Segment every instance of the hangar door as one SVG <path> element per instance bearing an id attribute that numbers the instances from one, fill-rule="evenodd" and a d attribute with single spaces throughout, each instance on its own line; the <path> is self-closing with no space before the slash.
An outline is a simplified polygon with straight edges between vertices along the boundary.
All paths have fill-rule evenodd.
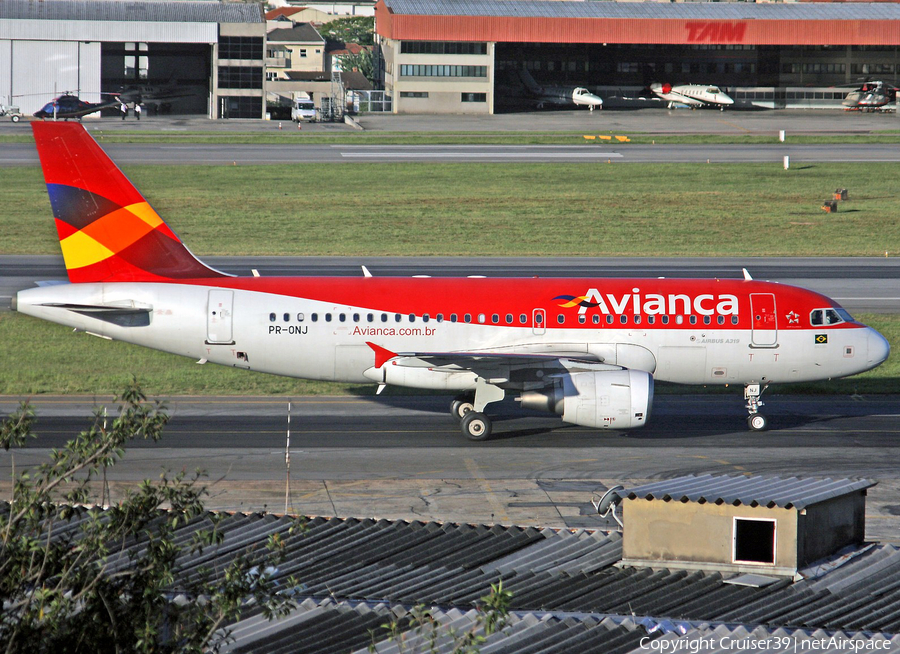
<path id="1" fill-rule="evenodd" d="M 99 42 L 32 41 L 26 40 L 0 41 L 0 104 L 18 105 L 23 113 L 32 114 L 60 95 L 67 93 L 77 94 L 83 101 L 99 102 L 101 98 L 100 72 L 101 46 Z M 7 90 L 11 90 L 12 99 L 6 96 Z"/>

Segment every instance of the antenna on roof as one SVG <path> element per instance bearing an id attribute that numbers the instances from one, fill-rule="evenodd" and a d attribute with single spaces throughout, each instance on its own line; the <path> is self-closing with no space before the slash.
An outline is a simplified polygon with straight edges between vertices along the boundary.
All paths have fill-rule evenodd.
<path id="1" fill-rule="evenodd" d="M 616 513 L 616 508 L 623 498 L 621 494 L 625 489 L 622 485 L 617 485 L 610 488 L 596 501 L 592 498 L 591 502 L 600 517 L 606 518 L 611 512 L 613 518 L 618 524 L 620 528 L 624 529 L 624 525 Z"/>

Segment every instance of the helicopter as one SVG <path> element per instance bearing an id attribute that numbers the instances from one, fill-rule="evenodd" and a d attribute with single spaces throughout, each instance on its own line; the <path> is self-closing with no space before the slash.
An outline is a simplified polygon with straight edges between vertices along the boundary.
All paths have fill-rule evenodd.
<path id="1" fill-rule="evenodd" d="M 846 111 L 861 111 L 865 112 L 888 111 L 893 110 L 888 107 L 896 101 L 898 88 L 881 81 L 866 81 L 859 87 L 849 92 L 845 97 L 842 103 Z"/>
<path id="2" fill-rule="evenodd" d="M 74 118 L 79 120 L 84 116 L 104 109 L 118 106 L 121 102 L 117 98 L 105 102 L 91 103 L 84 101 L 70 93 L 65 93 L 48 103 L 33 115 L 38 118 L 45 119 L 65 119 Z"/>

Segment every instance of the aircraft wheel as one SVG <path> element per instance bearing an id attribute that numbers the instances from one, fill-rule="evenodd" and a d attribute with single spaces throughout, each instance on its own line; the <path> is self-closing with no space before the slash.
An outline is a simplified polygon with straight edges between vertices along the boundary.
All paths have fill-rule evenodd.
<path id="1" fill-rule="evenodd" d="M 460 395 L 451 402 L 451 415 L 458 421 L 462 421 L 462 420 L 466 414 L 474 409 L 474 398 L 469 395 Z"/>
<path id="2" fill-rule="evenodd" d="M 479 412 L 474 411 L 470 411 L 463 417 L 461 425 L 463 433 L 469 440 L 476 441 L 484 441 L 490 438 L 492 429 L 492 424 L 490 419 L 485 415 Z"/>
<path id="3" fill-rule="evenodd" d="M 757 413 L 749 416 L 747 420 L 748 426 L 752 431 L 762 431 L 767 428 L 768 422 L 765 416 L 761 414 Z"/>
<path id="4" fill-rule="evenodd" d="M 20 117 L 15 115 L 11 117 L 12 122 L 19 122 L 20 118 Z"/>

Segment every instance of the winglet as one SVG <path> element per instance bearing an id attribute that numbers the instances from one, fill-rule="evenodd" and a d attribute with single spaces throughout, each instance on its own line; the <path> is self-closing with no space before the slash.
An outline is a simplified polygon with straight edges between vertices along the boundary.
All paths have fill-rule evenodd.
<path id="1" fill-rule="evenodd" d="M 397 354 L 387 349 L 367 341 L 366 344 L 375 352 L 375 368 L 380 368 L 388 361 L 398 356 Z"/>

